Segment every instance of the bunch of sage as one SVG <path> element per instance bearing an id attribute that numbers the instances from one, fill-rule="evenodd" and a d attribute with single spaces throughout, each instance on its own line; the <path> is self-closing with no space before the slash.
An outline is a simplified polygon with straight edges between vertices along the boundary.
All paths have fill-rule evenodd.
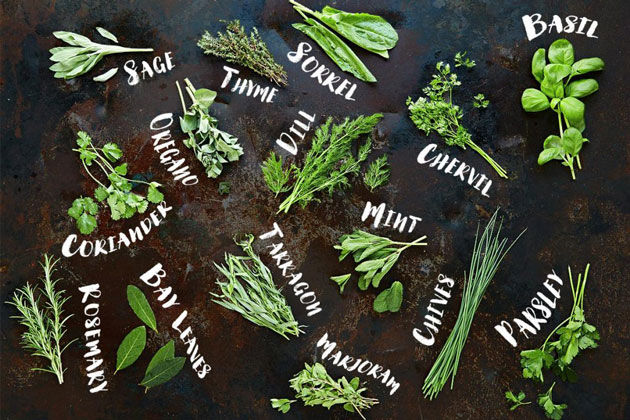
<path id="1" fill-rule="evenodd" d="M 184 114 L 180 119 L 181 130 L 190 137 L 183 141 L 184 145 L 193 150 L 197 159 L 202 163 L 206 170 L 207 176 L 211 178 L 217 178 L 222 172 L 224 163 L 238 161 L 243 152 L 237 138 L 230 134 L 218 129 L 218 120 L 208 114 L 208 109 L 213 103 L 217 92 L 204 88 L 196 89 L 187 77 L 185 89 L 193 103 L 187 109 L 180 85 L 176 82 Z"/>
<path id="2" fill-rule="evenodd" d="M 574 160 L 577 164 L 577 168 L 582 169 L 579 154 L 584 143 L 589 141 L 581 135 L 586 126 L 584 116 L 585 105 L 580 99 L 587 96 L 598 90 L 599 86 L 596 80 L 590 78 L 575 80 L 574 78 L 590 72 L 603 70 L 604 66 L 603 60 L 597 57 L 587 58 L 575 61 L 574 56 L 574 50 L 572 45 L 567 39 L 558 39 L 551 44 L 548 52 L 549 64 L 547 64 L 545 48 L 540 48 L 534 54 L 531 67 L 533 76 L 540 84 L 540 89 L 529 88 L 524 91 L 521 98 L 521 103 L 524 110 L 528 112 L 539 112 L 551 108 L 557 115 L 559 130 L 559 135 L 550 135 L 544 140 L 543 149 L 538 158 L 538 164 L 543 165 L 552 160 L 558 160 L 570 169 L 572 179 L 575 180 Z"/>
<path id="3" fill-rule="evenodd" d="M 152 52 L 153 48 L 130 48 L 121 46 L 96 43 L 84 36 L 72 32 L 60 31 L 55 31 L 52 35 L 70 45 L 63 47 L 56 47 L 49 50 L 51 54 L 50 60 L 56 63 L 49 68 L 54 72 L 54 78 L 70 79 L 84 74 L 91 70 L 104 56 L 111 54 L 137 52 Z M 108 31 L 103 28 L 97 27 L 96 30 L 104 37 L 118 44 L 117 38 Z M 116 73 L 117 67 L 93 79 L 96 81 L 106 81 Z"/>
<path id="4" fill-rule="evenodd" d="M 293 0 L 289 0 L 294 8 L 304 19 L 306 24 L 297 23 L 292 26 L 304 33 L 316 42 L 333 61 L 343 70 L 351 73 L 361 80 L 374 83 L 376 79 L 369 70 L 343 40 L 336 35 L 334 31 L 356 45 L 384 58 L 389 58 L 388 50 L 394 47 L 398 40 L 398 35 L 394 29 L 386 20 L 379 16 L 366 13 L 351 13 L 325 6 L 321 12 L 314 11 Z M 329 27 L 329 29 L 316 20 L 307 16 L 307 14 L 315 17 Z"/>
<path id="5" fill-rule="evenodd" d="M 246 319 L 257 325 L 268 328 L 288 339 L 288 335 L 297 336 L 303 332 L 294 317 L 291 308 L 278 287 L 274 284 L 271 272 L 251 247 L 255 237 L 248 233 L 243 240 L 234 240 L 248 255 L 244 256 L 237 256 L 227 253 L 225 255 L 225 265 L 214 264 L 218 271 L 226 277 L 227 282 L 216 280 L 222 295 L 212 293 L 212 296 L 219 298 L 213 301 L 226 308 L 239 313 Z"/>

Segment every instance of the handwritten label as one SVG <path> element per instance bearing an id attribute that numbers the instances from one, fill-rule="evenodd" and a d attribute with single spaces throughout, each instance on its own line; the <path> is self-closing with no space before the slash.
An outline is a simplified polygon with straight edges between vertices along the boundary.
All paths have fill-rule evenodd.
<path id="1" fill-rule="evenodd" d="M 392 374 L 389 369 L 385 369 L 380 365 L 373 363 L 368 360 L 364 360 L 346 355 L 345 356 L 339 351 L 331 355 L 336 347 L 336 343 L 328 341 L 328 333 L 324 334 L 317 343 L 318 348 L 323 347 L 323 352 L 321 357 L 322 361 L 327 359 L 332 362 L 334 366 L 339 366 L 350 372 L 356 371 L 381 381 L 386 387 L 390 388 L 390 395 L 393 395 L 398 389 L 400 385 Z"/>
<path id="2" fill-rule="evenodd" d="M 143 81 L 147 78 L 152 78 L 157 74 L 164 74 L 168 71 L 172 70 L 175 66 L 172 60 L 172 53 L 167 51 L 164 55 L 164 63 L 161 56 L 155 56 L 151 62 L 151 63 L 143 60 L 140 65 L 141 69 L 140 70 L 133 59 L 129 60 L 124 64 L 123 69 L 129 76 L 127 82 L 130 86 L 137 85 L 140 81 L 140 75 Z"/>
<path id="3" fill-rule="evenodd" d="M 106 387 L 107 383 L 104 370 L 103 359 L 95 357 L 101 354 L 99 346 L 99 340 L 101 331 L 100 327 L 99 307 L 99 303 L 91 302 L 84 307 L 84 314 L 86 318 L 84 325 L 86 330 L 84 334 L 85 340 L 85 344 L 88 350 L 84 355 L 84 358 L 88 364 L 86 368 L 89 389 L 90 393 L 95 393 L 108 391 Z M 77 288 L 82 294 L 82 303 L 86 304 L 89 298 L 95 299 L 99 299 L 101 295 L 100 285 L 96 283 Z"/>
<path id="4" fill-rule="evenodd" d="M 192 327 L 188 326 L 184 328 L 184 321 L 188 315 L 187 311 L 183 309 L 171 326 L 179 335 L 180 340 L 186 347 L 186 352 L 192 365 L 192 368 L 201 380 L 211 371 L 211 367 L 199 353 L 199 346 L 197 343 L 197 339 L 193 333 Z M 166 277 L 166 272 L 162 267 L 161 262 L 157 264 L 140 276 L 140 280 L 149 286 L 155 289 L 154 293 L 158 294 L 157 300 L 162 303 L 162 308 L 167 309 L 180 305 L 177 294 L 173 293 L 173 287 L 162 284 L 162 280 Z"/>
<path id="5" fill-rule="evenodd" d="M 159 131 L 159 133 L 151 136 L 153 140 L 153 147 L 155 152 L 160 154 L 160 161 L 163 165 L 167 165 L 167 171 L 171 173 L 175 181 L 179 181 L 184 185 L 188 186 L 197 184 L 199 181 L 197 176 L 190 173 L 188 166 L 183 166 L 185 163 L 185 159 L 172 159 L 180 154 L 180 150 L 174 147 L 175 143 L 171 138 L 170 132 L 167 128 L 171 126 L 173 122 L 173 113 L 165 113 L 157 116 L 150 122 L 150 129 L 153 131 Z"/>
<path id="6" fill-rule="evenodd" d="M 437 167 L 438 170 L 456 177 L 474 187 L 475 189 L 480 190 L 480 187 L 486 183 L 481 193 L 484 197 L 489 197 L 488 192 L 493 182 L 484 175 L 476 172 L 474 168 L 455 158 L 451 158 L 446 154 L 439 153 L 429 158 L 431 153 L 439 147 L 435 144 L 428 144 L 419 154 L 417 160 L 418 164 L 429 164 L 430 167 Z"/>
<path id="7" fill-rule="evenodd" d="M 550 33 L 555 29 L 557 34 L 564 33 L 584 34 L 588 37 L 597 38 L 594 34 L 598 25 L 597 21 L 589 19 L 585 17 L 580 18 L 574 15 L 570 15 L 564 18 L 564 22 L 558 15 L 553 15 L 551 22 L 548 24 L 542 20 L 542 16 L 539 12 L 534 14 L 521 16 L 524 25 L 528 40 L 531 41 L 547 31 Z M 583 30 L 587 30 L 586 34 Z"/>
<path id="8" fill-rule="evenodd" d="M 394 230 L 397 229 L 402 233 L 409 218 L 411 221 L 408 232 L 410 233 L 414 230 L 416 223 L 422 220 L 421 218 L 411 215 L 407 217 L 390 209 L 383 226 L 387 227 L 391 226 Z M 368 201 L 364 209 L 361 219 L 363 221 L 367 220 L 369 216 L 373 217 L 373 227 L 378 228 L 386 209 L 385 203 L 381 203 L 379 206 L 375 207 Z M 392 226 L 390 223 L 394 215 L 396 215 Z"/>
<path id="9" fill-rule="evenodd" d="M 444 315 L 444 309 L 440 310 L 431 305 L 445 307 L 451 296 L 450 290 L 454 284 L 454 280 L 439 273 L 438 282 L 434 289 L 434 296 L 427 307 L 427 313 L 424 318 L 423 326 L 427 328 L 425 333 L 421 328 L 414 328 L 412 334 L 414 338 L 420 343 L 426 346 L 431 346 L 434 344 L 435 340 L 434 334 L 438 334 L 442 316 Z"/>
<path id="10" fill-rule="evenodd" d="M 285 244 L 281 243 L 274 243 L 266 248 L 271 248 L 270 253 L 271 257 L 275 260 L 276 266 L 281 270 L 284 277 L 290 280 L 288 284 L 292 286 L 295 296 L 298 297 L 301 303 L 306 306 L 307 316 L 310 317 L 322 311 L 320 304 L 314 292 L 308 291 L 310 287 L 308 283 L 301 280 L 303 276 L 301 272 L 297 273 L 292 273 L 295 267 L 286 250 L 282 250 Z M 272 238 L 276 236 L 283 239 L 284 235 L 277 223 L 273 222 L 274 229 L 260 236 L 259 239 L 264 240 Z"/>
<path id="11" fill-rule="evenodd" d="M 236 92 L 240 95 L 244 94 L 248 97 L 259 98 L 261 102 L 272 103 L 275 96 L 278 91 L 276 88 L 263 87 L 249 79 L 242 79 L 239 77 L 231 88 L 231 92 Z M 233 68 L 226 66 L 222 67 L 227 73 L 221 85 L 222 89 L 226 88 L 230 82 L 233 74 L 237 75 L 241 72 Z"/>
<path id="12" fill-rule="evenodd" d="M 277 145 L 293 155 L 297 154 L 298 147 L 292 135 L 298 136 L 300 140 L 303 140 L 306 134 L 311 128 L 311 124 L 315 119 L 315 114 L 310 115 L 300 110 L 298 115 L 303 118 L 306 123 L 299 119 L 295 119 L 293 123 L 289 128 L 288 132 L 282 132 L 276 141 Z M 287 143 L 285 140 L 291 141 L 291 144 Z"/>
<path id="13" fill-rule="evenodd" d="M 155 227 L 159 226 L 165 218 L 168 211 L 172 210 L 172 207 L 168 207 L 164 201 L 157 205 L 157 211 L 152 211 L 147 218 L 143 219 L 137 227 L 128 230 L 128 234 L 120 232 L 117 239 L 115 236 L 110 236 L 106 239 L 87 240 L 83 240 L 78 247 L 75 244 L 79 238 L 76 234 L 72 234 L 67 237 L 62 246 L 62 255 L 66 257 L 71 257 L 78 253 L 82 257 L 105 255 L 116 251 L 123 247 L 128 247 L 137 241 L 141 241 Z"/>
<path id="14" fill-rule="evenodd" d="M 289 61 L 296 64 L 306 58 L 301 65 L 301 69 L 306 73 L 310 73 L 310 77 L 314 79 L 323 87 L 327 87 L 332 94 L 343 96 L 346 100 L 355 101 L 357 100 L 352 96 L 357 88 L 356 84 L 349 81 L 338 76 L 324 65 L 320 65 L 317 59 L 312 56 L 308 57 L 308 53 L 312 51 L 313 47 L 307 42 L 300 42 L 296 51 L 290 51 L 287 55 Z"/>
<path id="15" fill-rule="evenodd" d="M 547 277 L 543 284 L 552 298 L 549 298 L 544 292 L 537 292 L 537 295 L 531 299 L 530 304 L 526 309 L 521 312 L 525 320 L 517 318 L 512 319 L 519 328 L 519 332 L 528 338 L 528 333 L 535 335 L 541 328 L 541 324 L 547 323 L 547 319 L 551 316 L 552 310 L 556 308 L 556 300 L 560 298 L 560 289 L 556 286 L 562 286 L 563 283 L 561 279 L 553 270 Z M 504 320 L 494 327 L 499 334 L 514 347 L 518 346 L 513 334 L 514 332 L 510 322 Z M 536 311 L 540 312 L 540 318 Z"/>

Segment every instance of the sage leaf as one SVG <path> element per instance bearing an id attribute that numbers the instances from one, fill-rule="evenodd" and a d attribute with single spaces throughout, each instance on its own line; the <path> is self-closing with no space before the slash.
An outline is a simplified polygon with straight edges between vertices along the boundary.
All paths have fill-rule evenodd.
<path id="1" fill-rule="evenodd" d="M 163 346 L 156 352 L 151 360 L 148 365 L 145 372 L 145 377 L 152 370 L 160 363 L 164 361 L 173 359 L 175 356 L 175 350 L 174 341 L 170 340 L 167 344 Z"/>
<path id="2" fill-rule="evenodd" d="M 143 292 L 137 287 L 133 285 L 128 285 L 127 290 L 127 296 L 128 302 L 133 311 L 138 317 L 142 321 L 153 330 L 157 332 L 155 316 Z"/>
<path id="3" fill-rule="evenodd" d="M 96 27 L 96 29 L 99 33 L 99 34 L 105 38 L 110 40 L 117 44 L 118 44 L 118 41 L 116 37 L 112 33 L 101 27 Z"/>
<path id="4" fill-rule="evenodd" d="M 184 357 L 174 357 L 174 358 L 157 363 L 145 376 L 139 385 L 145 386 L 148 389 L 164 383 L 171 379 L 179 373 L 185 364 L 186 358 Z"/>
<path id="5" fill-rule="evenodd" d="M 129 366 L 135 362 L 141 354 L 145 347 L 146 343 L 146 328 L 143 326 L 139 326 L 126 335 L 119 346 L 117 352 L 116 372 Z"/>
<path id="6" fill-rule="evenodd" d="M 104 82 L 108 80 L 114 76 L 117 72 L 118 71 L 118 67 L 114 68 L 113 68 L 102 74 L 93 78 L 93 81 L 102 82 Z"/>
<path id="7" fill-rule="evenodd" d="M 305 18 L 306 24 L 297 23 L 292 26 L 299 30 L 315 41 L 334 62 L 338 65 L 341 70 L 349 72 L 361 80 L 368 82 L 376 82 L 376 79 L 369 70 L 344 41 L 320 23 L 311 18 Z"/>

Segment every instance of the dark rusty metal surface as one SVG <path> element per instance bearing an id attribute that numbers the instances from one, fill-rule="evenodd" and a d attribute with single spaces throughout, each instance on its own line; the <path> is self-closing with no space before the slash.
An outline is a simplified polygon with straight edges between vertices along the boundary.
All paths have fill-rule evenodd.
<path id="1" fill-rule="evenodd" d="M 344 354 L 365 358 L 392 370 L 401 387 L 392 397 L 378 381 L 367 380 L 368 392 L 382 403 L 365 413 L 373 419 L 442 418 L 544 418 L 534 403 L 510 415 L 502 395 L 506 388 L 523 389 L 532 400 L 543 388 L 520 378 L 518 351 L 538 346 L 554 325 L 565 318 L 571 306 L 570 290 L 565 284 L 558 308 L 541 332 L 513 349 L 492 329 L 497 322 L 517 316 L 539 289 L 547 273 L 593 264 L 586 294 L 587 318 L 602 332 L 601 348 L 585 352 L 574 362 L 580 381 L 556 386 L 553 399 L 568 404 L 567 418 L 628 418 L 630 379 L 628 304 L 629 167 L 627 78 L 629 64 L 626 34 L 630 15 L 627 3 L 615 1 L 550 2 L 544 1 L 504 2 L 439 0 L 416 2 L 331 2 L 337 8 L 381 14 L 395 26 L 401 38 L 389 61 L 359 53 L 379 80 L 376 85 L 359 84 L 354 103 L 330 95 L 285 57 L 304 37 L 289 26 L 300 19 L 284 1 L 210 2 L 136 1 L 102 2 L 9 0 L 0 4 L 2 43 L 1 116 L 1 301 L 7 301 L 14 290 L 41 273 L 37 263 L 43 251 L 60 255 L 61 242 L 76 229 L 66 213 L 73 199 L 93 188 L 72 149 L 77 130 L 86 130 L 98 141 L 118 141 L 133 173 L 146 173 L 165 183 L 166 201 L 175 208 L 165 223 L 142 242 L 103 257 L 61 259 L 62 285 L 72 296 L 67 309 L 77 315 L 69 321 L 69 336 L 80 337 L 84 330 L 78 286 L 95 282 L 101 285 L 102 348 L 110 391 L 94 395 L 87 393 L 83 340 L 79 338 L 65 353 L 66 383 L 59 387 L 51 376 L 28 370 L 39 362 L 22 351 L 13 309 L 2 303 L 1 415 L 9 419 L 122 418 L 283 418 L 269 407 L 269 397 L 291 396 L 287 381 L 306 363 L 320 358 L 314 344 L 326 331 Z M 259 167 L 279 133 L 288 127 L 299 110 L 316 113 L 318 123 L 327 117 L 383 112 L 376 149 L 388 153 L 393 167 L 391 184 L 371 195 L 357 179 L 352 190 L 276 217 L 277 200 L 265 189 Z M 522 89 L 535 85 L 529 71 L 531 55 L 558 37 L 548 34 L 527 42 L 520 16 L 536 11 L 550 19 L 552 14 L 585 16 L 598 21 L 597 39 L 568 35 L 578 57 L 601 56 L 608 67 L 597 77 L 601 90 L 585 100 L 588 144 L 581 155 L 584 168 L 572 183 L 566 169 L 555 163 L 541 168 L 535 163 L 544 136 L 556 130 L 552 114 L 528 115 L 519 107 Z M 324 311 L 311 319 L 288 288 L 286 295 L 299 321 L 308 325 L 305 336 L 288 341 L 212 303 L 208 292 L 215 291 L 213 261 L 221 261 L 224 251 L 237 251 L 230 238 L 236 233 L 269 231 L 275 220 L 283 227 L 288 252 L 322 301 Z M 438 59 L 448 59 L 463 49 L 479 64 L 473 71 L 459 71 L 465 85 L 459 94 L 468 100 L 477 90 L 486 93 L 492 103 L 485 112 L 470 111 L 464 118 L 474 137 L 509 173 L 510 181 L 495 180 L 488 199 L 452 177 L 416 163 L 417 152 L 432 139 L 419 133 L 406 115 L 405 98 L 418 96 Z M 228 197 L 217 195 L 218 181 L 203 178 L 199 185 L 187 188 L 173 182 L 151 147 L 149 123 L 156 114 L 181 110 L 174 82 L 186 78 L 220 93 L 212 111 L 224 128 L 239 138 L 246 154 L 221 177 L 233 186 Z M 145 394 L 137 384 L 152 353 L 170 338 L 176 338 L 168 326 L 176 314 L 154 306 L 161 334 L 149 334 L 148 348 L 137 363 L 113 377 L 116 349 L 124 334 L 137 324 L 125 300 L 125 288 L 156 262 L 162 262 L 183 306 L 189 310 L 202 353 L 213 371 L 201 381 L 187 365 L 175 379 Z M 327 278 L 351 267 L 338 262 L 332 246 L 342 233 L 368 226 L 359 219 L 367 200 L 424 218 L 412 236 L 419 232 L 429 236 L 427 249 L 407 251 L 390 277 L 405 284 L 404 306 L 398 314 L 378 315 L 371 308 L 375 292 L 360 292 L 352 285 L 342 297 Z M 499 270 L 478 309 L 452 391 L 446 387 L 434 402 L 421 398 L 420 387 L 455 321 L 460 301 L 462 275 L 468 267 L 476 226 L 499 205 L 506 218 L 506 231 L 513 238 L 523 227 L 529 229 Z M 203 30 L 219 31 L 219 19 L 239 18 L 247 28 L 258 27 L 273 54 L 289 73 L 289 86 L 281 90 L 273 104 L 263 104 L 220 88 L 224 61 L 204 56 L 195 44 Z M 105 84 L 90 79 L 115 63 L 122 66 L 127 56 L 109 56 L 87 75 L 66 82 L 52 79 L 48 49 L 61 44 L 51 36 L 56 29 L 92 35 L 94 26 L 103 26 L 119 36 L 122 45 L 155 47 L 157 53 L 173 51 L 176 66 L 173 71 L 129 87 L 121 74 Z M 458 279 L 434 347 L 421 347 L 411 337 L 412 328 L 420 325 L 439 272 Z M 305 408 L 296 403 L 287 418 L 349 418 L 341 409 Z M 95 238 L 102 238 L 138 225 L 138 218 L 116 223 L 102 218 Z M 449 149 L 449 153 L 490 174 L 490 168 L 474 152 Z M 203 174 L 201 166 L 187 153 L 196 174 Z M 257 248 L 270 266 L 272 261 L 258 242 Z M 267 83 L 243 68 L 241 75 Z M 334 376 L 348 373 L 328 364 Z M 309 147 L 307 140 L 299 144 L 300 155 Z M 316 57 L 337 70 L 319 51 Z M 177 341 L 177 354 L 185 352 Z"/>

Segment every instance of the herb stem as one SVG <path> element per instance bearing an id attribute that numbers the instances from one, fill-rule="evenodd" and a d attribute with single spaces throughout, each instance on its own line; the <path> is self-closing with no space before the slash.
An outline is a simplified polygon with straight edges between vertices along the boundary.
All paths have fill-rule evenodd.
<path id="1" fill-rule="evenodd" d="M 506 173 L 504 169 L 495 161 L 483 150 L 478 146 L 471 140 L 468 140 L 466 143 L 474 150 L 479 154 L 493 167 L 500 177 L 504 178 L 508 178 Z"/>

